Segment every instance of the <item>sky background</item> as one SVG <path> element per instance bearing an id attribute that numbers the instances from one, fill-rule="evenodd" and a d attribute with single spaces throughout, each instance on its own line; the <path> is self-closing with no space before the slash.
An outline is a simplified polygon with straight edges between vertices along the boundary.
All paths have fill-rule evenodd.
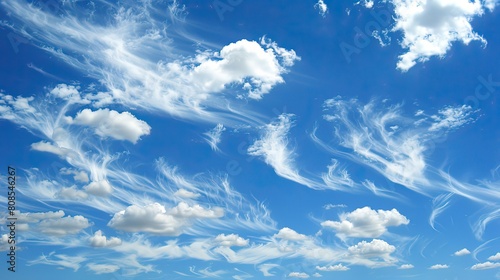
<path id="1" fill-rule="evenodd" d="M 22 1 L 0 2 L 0 139 L 1 225 L 2 279 L 209 279 L 500 279 L 500 125 L 499 14 L 496 0 L 278 1 L 219 0 L 211 1 Z M 16 273 L 8 271 L 7 166 L 16 168 Z"/>

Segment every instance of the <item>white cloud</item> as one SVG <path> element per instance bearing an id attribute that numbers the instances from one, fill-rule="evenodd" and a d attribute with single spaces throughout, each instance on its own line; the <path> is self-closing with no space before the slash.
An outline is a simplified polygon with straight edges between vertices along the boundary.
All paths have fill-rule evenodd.
<path id="1" fill-rule="evenodd" d="M 470 2 L 469 0 L 391 0 L 395 7 L 396 21 L 393 31 L 399 31 L 403 32 L 403 39 L 400 45 L 408 51 L 400 56 L 397 64 L 397 68 L 403 71 L 407 71 L 418 62 L 427 60 L 433 56 L 443 57 L 449 50 L 454 42 L 458 41 L 467 44 L 475 40 L 486 44 L 486 40 L 474 32 L 470 23 L 474 16 L 479 16 L 483 14 L 482 3 L 479 1 Z"/>
<path id="2" fill-rule="evenodd" d="M 273 236 L 276 238 L 285 239 L 283 240 L 297 241 L 306 240 L 307 238 L 307 236 L 300 234 L 293 230 L 287 227 L 284 228 L 283 228 L 276 234 Z"/>
<path id="3" fill-rule="evenodd" d="M 68 188 L 63 187 L 56 195 L 56 197 L 73 200 L 84 200 L 88 198 L 88 194 L 84 191 L 80 190 L 75 186 L 72 186 Z"/>
<path id="4" fill-rule="evenodd" d="M 66 175 L 74 175 L 73 178 L 76 181 L 86 183 L 90 180 L 89 179 L 88 174 L 84 171 L 78 171 L 73 169 L 67 168 L 61 168 L 60 171 L 61 174 Z"/>
<path id="5" fill-rule="evenodd" d="M 432 265 L 432 266 L 428 268 L 432 270 L 445 269 L 449 268 L 449 266 L 445 264 L 434 264 L 436 265 Z"/>
<path id="6" fill-rule="evenodd" d="M 243 247 L 248 245 L 249 244 L 249 240 L 241 237 L 236 234 L 228 234 L 230 235 L 219 234 L 215 239 L 215 241 L 219 243 L 220 246 L 224 246 L 228 247 L 235 246 Z"/>
<path id="7" fill-rule="evenodd" d="M 368 237 L 370 238 L 379 237 L 387 231 L 387 227 L 394 226 L 406 225 L 410 222 L 406 217 L 400 214 L 396 209 L 388 210 L 373 210 L 369 207 L 357 208 L 352 212 L 340 214 L 340 221 L 332 221 L 328 220 L 321 223 L 322 226 L 334 229 L 338 237 L 342 239 L 350 237 Z"/>
<path id="8" fill-rule="evenodd" d="M 338 265 L 322 266 L 316 266 L 316 269 L 322 271 L 346 271 L 350 269 L 350 268 L 345 266 L 341 264 L 336 264 Z"/>
<path id="9" fill-rule="evenodd" d="M 258 266 L 259 272 L 260 270 L 263 274 L 263 276 L 267 277 L 271 276 L 275 276 L 275 274 L 269 272 L 270 270 L 274 268 L 279 267 L 279 265 L 275 264 L 263 264 Z"/>
<path id="10" fill-rule="evenodd" d="M 200 195 L 200 194 L 188 191 L 188 190 L 183 189 L 179 189 L 173 194 L 176 196 L 183 198 L 191 199 L 195 199 L 201 196 Z"/>
<path id="11" fill-rule="evenodd" d="M 407 269 L 411 269 L 415 267 L 411 264 L 403 264 L 397 269 L 401 269 L 403 270 Z"/>
<path id="12" fill-rule="evenodd" d="M 500 263 L 496 262 L 494 263 L 487 261 L 489 262 L 480 263 L 476 264 L 471 267 L 472 270 L 479 270 L 492 269 L 500 267 Z"/>
<path id="13" fill-rule="evenodd" d="M 315 272 L 312 276 L 317 278 L 322 277 L 322 275 L 316 272 L 316 274 Z"/>
<path id="14" fill-rule="evenodd" d="M 62 268 L 69 268 L 74 270 L 75 272 L 78 271 L 81 266 L 81 263 L 86 261 L 87 258 L 80 256 L 71 256 L 60 254 L 56 254 L 53 252 L 47 256 L 43 255 L 38 258 L 27 263 L 29 265 L 41 264 L 52 265 Z"/>
<path id="15" fill-rule="evenodd" d="M 51 153 L 59 156 L 62 158 L 66 157 L 72 154 L 72 151 L 69 149 L 56 146 L 50 143 L 45 141 L 40 141 L 42 142 L 33 143 L 31 146 L 32 149 L 38 151 Z"/>
<path id="16" fill-rule="evenodd" d="M 344 204 L 327 204 L 322 207 L 326 210 L 328 210 L 336 208 L 345 208 L 348 206 Z"/>
<path id="17" fill-rule="evenodd" d="M 366 258 L 378 257 L 387 256 L 393 252 L 397 249 L 392 245 L 389 244 L 383 240 L 374 239 L 370 242 L 362 241 L 357 244 L 352 246 L 348 248 L 349 253 Z"/>
<path id="18" fill-rule="evenodd" d="M 90 270 L 97 274 L 113 273 L 119 270 L 120 268 L 119 266 L 110 264 L 102 264 L 90 263 L 86 265 Z"/>
<path id="19" fill-rule="evenodd" d="M 325 17 L 327 12 L 328 12 L 328 7 L 324 1 L 322 0 L 318 0 L 318 1 L 314 6 L 315 8 L 319 10 L 319 14 L 324 17 Z"/>
<path id="20" fill-rule="evenodd" d="M 94 181 L 84 187 L 85 191 L 90 194 L 97 196 L 100 196 L 104 197 L 112 193 L 113 189 L 112 187 L 107 180 L 102 180 L 98 181 Z"/>
<path id="21" fill-rule="evenodd" d="M 217 151 L 219 150 L 218 145 L 220 142 L 222 133 L 227 129 L 221 124 L 217 124 L 216 127 L 205 133 L 204 132 L 206 142 L 209 144 L 212 149 L 212 150 Z"/>
<path id="22" fill-rule="evenodd" d="M 455 256 L 462 256 L 467 255 L 471 253 L 468 249 L 464 248 L 460 250 L 455 252 L 454 255 Z"/>
<path id="23" fill-rule="evenodd" d="M 53 235 L 62 236 L 70 234 L 75 234 L 88 227 L 92 224 L 88 220 L 88 219 L 80 215 L 75 215 L 74 217 L 70 216 L 64 217 L 57 219 L 44 219 L 38 224 L 37 229 L 41 232 L 48 235 Z"/>
<path id="24" fill-rule="evenodd" d="M 292 125 L 292 114 L 281 114 L 276 122 L 273 122 L 267 125 L 261 139 L 255 141 L 248 149 L 248 153 L 253 156 L 261 156 L 267 164 L 273 167 L 276 173 L 280 176 L 290 180 L 307 186 L 312 187 L 312 183 L 307 179 L 301 176 L 295 168 L 294 165 L 294 159 L 295 155 L 293 150 L 288 147 L 288 140 L 287 136 Z"/>
<path id="25" fill-rule="evenodd" d="M 67 100 L 70 103 L 76 103 L 87 104 L 91 102 L 89 101 L 81 98 L 79 90 L 79 87 L 71 85 L 62 84 L 58 84 L 57 86 L 53 88 L 50 92 L 50 94 L 61 99 Z"/>
<path id="26" fill-rule="evenodd" d="M 150 134 L 151 127 L 145 122 L 136 118 L 135 116 L 128 112 L 124 112 L 120 113 L 116 111 L 107 109 L 99 109 L 95 111 L 88 109 L 84 109 L 77 114 L 72 122 L 74 124 L 88 126 L 94 128 L 94 133 L 102 137 L 110 137 L 119 140 L 127 140 L 135 144 L 139 140 L 141 136 Z"/>
<path id="27" fill-rule="evenodd" d="M 435 131 L 445 128 L 443 129 L 449 130 L 457 128 L 469 123 L 473 122 L 475 120 L 471 116 L 474 112 L 470 106 L 463 105 L 459 107 L 447 107 L 438 111 L 438 115 L 432 115 L 431 118 L 435 121 L 428 130 L 431 131 Z"/>
<path id="28" fill-rule="evenodd" d="M 193 219 L 205 218 L 206 219 L 215 219 L 223 216 L 224 212 L 221 208 L 205 209 L 199 205 L 189 206 L 187 203 L 181 202 L 175 207 L 167 210 L 165 207 L 157 203 L 141 206 L 133 205 L 115 214 L 108 224 L 108 226 L 121 230 L 132 232 L 147 232 L 162 235 L 176 236 L 181 234 L 184 228 L 191 224 Z"/>
<path id="29" fill-rule="evenodd" d="M 91 246 L 96 247 L 113 247 L 122 244 L 122 242 L 120 238 L 116 237 L 112 237 L 108 239 L 103 233 L 101 230 L 99 230 L 95 232 L 93 236 L 89 239 L 90 241 Z"/>
<path id="30" fill-rule="evenodd" d="M 496 253 L 496 254 L 489 257 L 488 260 L 493 261 L 500 261 L 500 252 L 498 253 Z"/>
<path id="31" fill-rule="evenodd" d="M 306 279 L 310 277 L 307 273 L 299 272 L 293 272 L 289 273 L 288 277 L 295 278 Z"/>

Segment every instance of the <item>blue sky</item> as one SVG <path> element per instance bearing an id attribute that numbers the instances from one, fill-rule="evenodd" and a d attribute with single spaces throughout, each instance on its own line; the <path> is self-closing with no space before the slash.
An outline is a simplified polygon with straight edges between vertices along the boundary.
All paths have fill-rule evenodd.
<path id="1" fill-rule="evenodd" d="M 15 279 L 303 279 L 500 279 L 500 159 L 499 60 L 500 38 L 496 29 L 500 24 L 496 0 L 278 1 L 72 1 L 43 0 L 34 2 L 5 1 L 0 4 L 0 107 L 2 180 L 0 249 L 4 258 L 0 276 Z M 7 167 L 16 167 L 16 273 L 8 271 Z"/>

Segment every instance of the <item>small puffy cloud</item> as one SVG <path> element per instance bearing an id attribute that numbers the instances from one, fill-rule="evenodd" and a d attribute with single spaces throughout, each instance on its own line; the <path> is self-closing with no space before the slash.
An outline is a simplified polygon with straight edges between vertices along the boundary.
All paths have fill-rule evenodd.
<path id="1" fill-rule="evenodd" d="M 387 231 L 387 227 L 394 226 L 406 225 L 410 222 L 406 217 L 400 214 L 396 209 L 388 210 L 373 210 L 369 207 L 362 208 L 359 208 L 349 213 L 342 213 L 340 216 L 340 221 L 332 221 L 328 220 L 321 223 L 322 226 L 334 229 L 338 237 L 342 239 L 349 237 L 365 237 L 372 238 L 379 237 Z"/>
<path id="2" fill-rule="evenodd" d="M 91 101 L 82 99 L 79 92 L 79 87 L 73 86 L 74 85 L 59 84 L 49 92 L 53 96 L 66 100 L 71 103 L 77 103 L 86 104 L 91 103 L 89 102 Z"/>
<path id="3" fill-rule="evenodd" d="M 58 197 L 63 199 L 78 200 L 83 200 L 88 198 L 88 194 L 84 191 L 80 190 L 75 186 L 72 186 L 67 188 L 63 187 L 56 195 Z"/>
<path id="4" fill-rule="evenodd" d="M 199 197 L 201 195 L 184 189 L 179 189 L 173 194 L 176 196 L 183 198 L 191 199 L 195 199 Z"/>
<path id="5" fill-rule="evenodd" d="M 46 219 L 41 221 L 38 225 L 37 229 L 41 232 L 50 235 L 62 236 L 70 234 L 75 234 L 88 227 L 92 224 L 88 220 L 88 219 L 80 215 L 73 216 L 75 217 L 69 216 L 57 219 Z"/>
<path id="6" fill-rule="evenodd" d="M 316 269 L 322 271 L 346 271 L 350 269 L 350 268 L 345 266 L 341 264 L 336 264 L 338 265 L 324 266 L 316 266 Z"/>
<path id="7" fill-rule="evenodd" d="M 10 244 L 8 244 L 8 235 L 6 234 L 4 234 L 0 236 L 0 252 L 4 251 L 8 251 L 10 246 Z"/>
<path id="8" fill-rule="evenodd" d="M 88 174 L 84 171 L 78 171 L 73 169 L 65 168 L 61 168 L 60 173 L 64 175 L 73 175 L 73 179 L 80 182 L 87 183 L 89 180 Z"/>
<path id="9" fill-rule="evenodd" d="M 462 256 L 470 254 L 470 251 L 468 249 L 464 248 L 460 250 L 455 252 L 454 255 L 455 256 Z"/>
<path id="10" fill-rule="evenodd" d="M 418 0 L 391 0 L 395 8 L 396 23 L 392 31 L 399 31 L 403 33 L 403 38 L 400 44 L 407 52 L 399 56 L 399 60 L 396 67 L 402 71 L 407 71 L 418 62 L 426 61 L 433 56 L 443 57 L 449 50 L 454 42 L 458 41 L 467 45 L 472 41 L 479 41 L 486 45 L 486 40 L 474 31 L 470 23 L 474 16 L 479 16 L 483 14 L 482 1 L 457 0 L 453 1 L 429 0 L 424 1 Z"/>
<path id="11" fill-rule="evenodd" d="M 278 232 L 279 233 L 274 235 L 275 238 L 278 238 L 291 241 L 299 241 L 306 240 L 307 238 L 307 236 L 300 234 L 293 230 L 287 227 L 283 228 Z"/>
<path id="12" fill-rule="evenodd" d="M 377 257 L 381 256 L 388 255 L 395 251 L 395 247 L 382 240 L 374 239 L 370 242 L 362 241 L 357 244 L 352 246 L 348 248 L 348 252 L 353 255 L 361 256 L 365 258 Z"/>
<path id="13" fill-rule="evenodd" d="M 113 218 L 109 221 L 108 226 L 121 230 L 129 232 L 147 232 L 160 235 L 177 236 L 181 234 L 183 229 L 190 224 L 192 219 L 202 218 L 213 219 L 223 217 L 224 211 L 220 208 L 206 209 L 198 205 L 190 206 L 186 203 L 182 202 L 172 209 L 167 209 L 158 203 L 151 204 L 143 206 L 132 205 L 121 211 L 114 214 Z"/>
<path id="14" fill-rule="evenodd" d="M 312 276 L 317 278 L 322 277 L 322 275 L 316 272 L 316 274 L 315 272 Z"/>
<path id="15" fill-rule="evenodd" d="M 500 252 L 496 253 L 496 254 L 489 257 L 488 260 L 493 261 L 500 261 Z"/>
<path id="16" fill-rule="evenodd" d="M 445 264 L 434 264 L 436 265 L 432 265 L 432 266 L 428 268 L 432 270 L 445 269 L 449 268 L 449 266 Z"/>
<path id="17" fill-rule="evenodd" d="M 34 143 L 31 145 L 31 149 L 36 151 L 45 152 L 51 153 L 57 155 L 62 158 L 69 156 L 72 152 L 73 151 L 69 149 L 56 146 L 50 143 L 45 141 L 41 141 L 41 142 Z"/>
<path id="18" fill-rule="evenodd" d="M 145 122 L 136 118 L 135 116 L 128 112 L 124 112 L 120 113 L 116 111 L 107 109 L 100 109 L 96 111 L 93 111 L 89 109 L 84 109 L 78 113 L 72 122 L 74 124 L 88 126 L 93 128 L 95 133 L 96 134 L 102 137 L 110 137 L 119 140 L 127 140 L 135 144 L 139 140 L 141 136 L 150 134 L 151 127 Z"/>
<path id="19" fill-rule="evenodd" d="M 348 206 L 344 204 L 327 204 L 322 207 L 326 210 L 328 210 L 336 208 L 345 208 Z"/>
<path id="20" fill-rule="evenodd" d="M 89 239 L 91 246 L 96 247 L 114 247 L 119 245 L 122 243 L 121 239 L 116 237 L 112 237 L 108 239 L 103 233 L 101 230 L 99 230 L 95 232 L 93 236 Z"/>
<path id="21" fill-rule="evenodd" d="M 86 265 L 90 270 L 97 274 L 113 273 L 119 270 L 120 268 L 119 266 L 110 264 L 102 264 L 90 263 Z"/>
<path id="22" fill-rule="evenodd" d="M 480 263 L 476 264 L 471 267 L 472 270 L 480 270 L 491 269 L 498 268 L 500 267 L 500 263 L 496 262 L 492 262 L 486 261 L 488 262 Z"/>
<path id="23" fill-rule="evenodd" d="M 411 264 L 405 264 L 401 265 L 398 269 L 402 269 L 403 270 L 407 269 L 411 269 L 415 267 Z"/>
<path id="24" fill-rule="evenodd" d="M 230 247 L 233 246 L 237 246 L 241 247 L 246 246 L 249 244 L 249 240 L 241 237 L 236 234 L 228 234 L 230 235 L 219 234 L 215 239 L 215 241 L 219 243 L 220 246 Z"/>
<path id="25" fill-rule="evenodd" d="M 99 180 L 101 181 L 96 181 L 92 182 L 84 187 L 85 191 L 90 194 L 97 196 L 105 197 L 106 196 L 110 194 L 113 190 L 112 186 L 110 184 L 107 180 Z"/>
<path id="26" fill-rule="evenodd" d="M 308 274 L 301 272 L 293 272 L 289 273 L 288 277 L 295 278 L 306 279 L 310 277 Z"/>
<path id="27" fill-rule="evenodd" d="M 319 0 L 314 6 L 315 8 L 319 10 L 319 14 L 324 17 L 325 17 L 327 12 L 328 12 L 328 7 L 324 1 L 323 0 Z"/>

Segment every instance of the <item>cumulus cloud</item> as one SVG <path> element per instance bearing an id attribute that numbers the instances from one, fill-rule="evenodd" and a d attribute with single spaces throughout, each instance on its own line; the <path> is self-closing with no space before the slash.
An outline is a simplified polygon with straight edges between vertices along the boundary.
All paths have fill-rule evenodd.
<path id="1" fill-rule="evenodd" d="M 449 268 L 449 266 L 445 264 L 434 264 L 436 265 L 431 265 L 433 266 L 429 267 L 429 269 L 434 270 L 445 269 Z"/>
<path id="2" fill-rule="evenodd" d="M 401 269 L 403 270 L 407 269 L 411 269 L 415 267 L 411 264 L 403 264 L 397 269 Z"/>
<path id="3" fill-rule="evenodd" d="M 388 210 L 373 210 L 369 207 L 357 208 L 352 212 L 339 214 L 340 221 L 332 221 L 328 220 L 321 223 L 322 226 L 334 229 L 338 237 L 342 239 L 350 237 L 366 237 L 373 238 L 378 237 L 387 232 L 387 227 L 394 226 L 406 225 L 410 222 L 406 217 L 400 214 L 396 209 Z"/>
<path id="4" fill-rule="evenodd" d="M 472 266 L 471 269 L 474 270 L 479 270 L 492 269 L 500 267 L 500 263 L 497 262 L 493 263 L 488 261 L 483 263 L 478 263 Z"/>
<path id="5" fill-rule="evenodd" d="M 316 269 L 322 271 L 346 271 L 350 269 L 350 268 L 345 266 L 341 264 L 336 264 L 338 265 L 322 266 L 316 266 Z"/>
<path id="6" fill-rule="evenodd" d="M 220 208 L 206 209 L 199 205 L 189 206 L 187 203 L 181 202 L 172 209 L 167 209 L 158 203 L 151 204 L 143 206 L 132 205 L 114 215 L 112 219 L 109 221 L 108 226 L 121 230 L 131 232 L 147 232 L 160 235 L 176 236 L 181 234 L 184 228 L 191 224 L 194 219 L 215 219 L 224 216 L 224 211 Z"/>
<path id="7" fill-rule="evenodd" d="M 367 258 L 385 256 L 390 254 L 395 251 L 396 248 L 392 245 L 389 244 L 383 240 L 378 239 L 374 239 L 370 242 L 362 241 L 357 244 L 352 246 L 348 248 L 349 253 L 353 255 L 363 256 Z"/>
<path id="8" fill-rule="evenodd" d="M 404 34 L 400 45 L 408 51 L 400 56 L 396 67 L 402 71 L 407 71 L 418 62 L 426 61 L 433 56 L 443 57 L 449 50 L 454 42 L 458 41 L 467 45 L 472 41 L 478 41 L 486 45 L 486 40 L 481 36 L 473 31 L 471 24 L 472 19 L 483 14 L 483 7 L 481 1 L 475 1 L 471 2 L 467 0 L 446 1 L 438 0 L 391 0 L 395 7 L 396 23 L 392 31 L 400 31 Z"/>
<path id="9" fill-rule="evenodd" d="M 16 210 L 15 214 L 17 218 L 18 229 L 26 230 L 30 230 L 53 236 L 62 236 L 79 233 L 82 230 L 92 225 L 88 220 L 88 219 L 80 215 L 70 216 L 65 216 L 65 212 L 61 210 L 54 212 L 51 211 L 47 212 L 20 212 Z"/>
<path id="10" fill-rule="evenodd" d="M 99 230 L 95 232 L 93 236 L 89 239 L 91 246 L 96 247 L 113 247 L 122 244 L 122 242 L 120 238 L 116 237 L 112 237 L 108 239 L 103 233 L 101 230 Z"/>
<path id="11" fill-rule="evenodd" d="M 150 134 L 151 127 L 145 122 L 136 118 L 135 116 L 128 112 L 124 112 L 120 113 L 116 111 L 107 109 L 99 109 L 95 111 L 88 109 L 84 109 L 77 114 L 72 122 L 74 124 L 88 126 L 93 128 L 95 133 L 96 134 L 102 137 L 110 137 L 119 140 L 127 140 L 135 144 L 139 140 L 141 136 Z"/>
<path id="12" fill-rule="evenodd" d="M 61 168 L 60 171 L 61 174 L 66 175 L 73 175 L 73 179 L 76 181 L 86 183 L 90 180 L 89 179 L 88 174 L 84 171 L 78 171 L 73 169 L 67 168 Z"/>
<path id="13" fill-rule="evenodd" d="M 72 154 L 72 150 L 54 145 L 46 141 L 39 141 L 41 142 L 33 143 L 31 146 L 32 149 L 36 151 L 45 152 L 51 153 L 57 155 L 62 158 L 64 158 Z"/>
<path id="14" fill-rule="evenodd" d="M 314 6 L 315 8 L 319 10 L 319 14 L 324 17 L 325 17 L 327 12 L 328 12 L 328 7 L 324 1 L 323 0 L 319 0 Z"/>
<path id="15" fill-rule="evenodd" d="M 464 248 L 460 250 L 455 252 L 454 255 L 455 256 L 463 256 L 467 255 L 471 253 L 468 249 Z"/>
<path id="16" fill-rule="evenodd" d="M 488 260 L 493 261 L 500 261 L 500 252 L 498 253 L 496 253 L 496 254 L 489 257 Z"/>
<path id="17" fill-rule="evenodd" d="M 72 200 L 84 200 L 88 198 L 88 194 L 86 192 L 79 189 L 75 186 L 72 186 L 67 188 L 63 187 L 56 195 L 56 197 Z"/>
<path id="18" fill-rule="evenodd" d="M 228 234 L 230 235 L 219 234 L 215 239 L 215 241 L 219 243 L 220 246 L 224 246 L 228 247 L 235 246 L 243 247 L 248 245 L 249 244 L 249 240 L 241 237 L 236 234 Z"/>
<path id="19" fill-rule="evenodd" d="M 191 199 L 195 199 L 201 196 L 200 195 L 200 194 L 188 191 L 188 190 L 183 189 L 179 189 L 173 194 L 176 196 L 183 198 Z"/>
<path id="20" fill-rule="evenodd" d="M 110 194 L 113 190 L 113 189 L 110 183 L 106 180 L 99 180 L 101 181 L 96 181 L 92 182 L 84 187 L 85 191 L 90 194 L 97 196 L 102 196 L 104 197 Z"/>
<path id="21" fill-rule="evenodd" d="M 119 266 L 110 264 L 102 264 L 90 263 L 86 265 L 88 266 L 87 267 L 96 274 L 114 273 L 115 272 L 119 270 L 120 268 Z"/>
<path id="22" fill-rule="evenodd" d="M 289 273 L 288 277 L 294 278 L 305 279 L 309 278 L 310 277 L 307 273 L 299 272 L 292 272 L 290 273 Z"/>
<path id="23" fill-rule="evenodd" d="M 273 236 L 276 238 L 285 239 L 283 240 L 297 241 L 306 240 L 307 238 L 307 236 L 300 234 L 293 230 L 287 227 L 284 228 L 283 228 L 276 234 Z"/>

